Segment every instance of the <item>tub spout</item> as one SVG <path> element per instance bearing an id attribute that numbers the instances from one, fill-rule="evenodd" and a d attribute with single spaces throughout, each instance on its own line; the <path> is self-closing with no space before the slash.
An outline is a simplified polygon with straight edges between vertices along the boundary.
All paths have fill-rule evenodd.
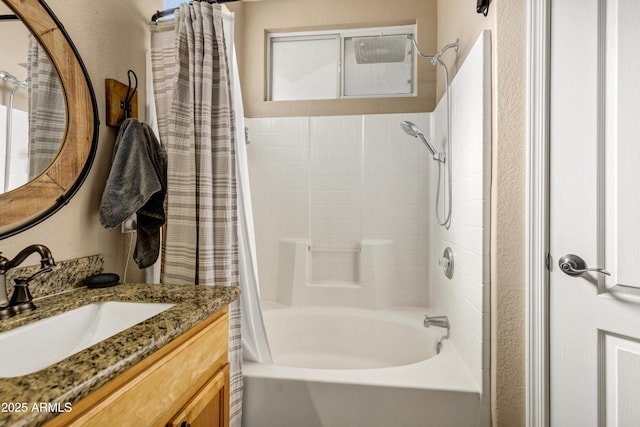
<path id="1" fill-rule="evenodd" d="M 436 327 L 446 328 L 448 331 L 450 327 L 450 324 L 447 316 L 430 316 L 426 315 L 424 319 L 424 326 L 427 327 L 435 326 Z"/>

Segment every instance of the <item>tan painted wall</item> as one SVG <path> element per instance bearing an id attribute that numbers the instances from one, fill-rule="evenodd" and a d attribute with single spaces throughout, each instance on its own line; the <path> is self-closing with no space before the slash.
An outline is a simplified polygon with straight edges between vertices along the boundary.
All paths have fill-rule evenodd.
<path id="1" fill-rule="evenodd" d="M 492 30 L 492 44 L 495 37 L 495 31 L 496 15 L 495 10 L 491 8 L 487 18 L 475 11 L 475 2 L 470 2 L 466 0 L 438 0 L 437 9 L 438 22 L 437 31 L 437 50 L 449 43 L 459 40 L 459 48 L 457 54 L 452 50 L 447 51 L 442 57 L 449 70 L 449 77 L 451 81 L 457 72 L 458 68 L 464 61 L 468 53 L 473 46 L 482 31 L 486 29 Z M 437 99 L 441 98 L 444 92 L 444 80 L 442 68 L 438 66 L 437 89 Z"/>
<path id="2" fill-rule="evenodd" d="M 97 99 L 100 121 L 98 149 L 94 163 L 86 180 L 78 192 L 66 206 L 44 222 L 15 236 L 0 240 L 0 250 L 6 256 L 11 257 L 28 244 L 39 243 L 47 245 L 56 259 L 67 259 L 101 253 L 105 258 L 105 270 L 122 275 L 129 244 L 129 235 L 123 235 L 117 230 L 108 233 L 99 223 L 98 211 L 102 193 L 109 170 L 116 131 L 105 126 L 104 78 L 113 78 L 127 82 L 127 69 L 133 69 L 138 76 L 139 105 L 145 106 L 145 51 L 149 42 L 148 23 L 152 14 L 162 8 L 162 0 L 110 0 L 106 2 L 71 2 L 64 0 L 48 0 L 47 2 L 64 26 L 77 48 L 89 73 Z M 143 277 L 132 260 L 129 269 L 128 280 L 138 280 Z M 26 264 L 36 263 L 37 257 L 27 260 Z M 144 107 L 141 113 L 144 119 Z"/>
<path id="3" fill-rule="evenodd" d="M 526 203 L 526 158 L 525 154 L 526 140 L 525 128 L 526 122 L 526 0 L 497 1 L 496 84 L 494 106 L 496 121 L 493 149 L 492 206 L 492 363 L 492 386 L 494 425 L 514 427 L 525 426 L 526 409 L 525 404 L 525 315 Z"/>
<path id="4" fill-rule="evenodd" d="M 525 0 L 492 1 L 487 18 L 475 12 L 475 3 L 464 0 L 438 0 L 438 47 L 459 38 L 460 46 L 457 56 L 448 51 L 443 57 L 452 78 L 482 30 L 489 28 L 492 32 L 492 151 L 491 285 L 491 409 L 493 425 L 509 427 L 525 426 L 525 261 L 525 65 L 526 43 Z M 440 98 L 444 91 L 444 80 L 439 70 L 437 94 Z"/>
<path id="5" fill-rule="evenodd" d="M 307 29 L 350 28 L 385 25 L 401 25 L 418 23 L 418 43 L 422 52 L 433 52 L 436 46 L 436 0 L 403 0 L 392 2 L 385 0 L 270 0 L 264 1 L 228 3 L 229 10 L 242 13 L 241 25 L 236 25 L 237 42 L 245 112 L 246 117 L 330 115 L 432 111 L 435 106 L 435 72 L 429 61 L 420 61 L 418 67 L 418 96 L 409 98 L 356 99 L 342 100 L 291 101 L 268 102 L 264 100 L 266 92 L 265 65 L 265 32 Z"/>

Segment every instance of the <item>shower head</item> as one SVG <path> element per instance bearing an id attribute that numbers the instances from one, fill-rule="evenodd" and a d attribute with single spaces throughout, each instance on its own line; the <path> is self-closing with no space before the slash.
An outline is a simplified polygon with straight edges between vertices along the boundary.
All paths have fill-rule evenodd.
<path id="1" fill-rule="evenodd" d="M 403 131 L 409 135 L 415 137 L 416 137 L 420 134 L 423 135 L 423 133 L 413 122 L 407 121 L 402 121 L 400 125 Z"/>
<path id="2" fill-rule="evenodd" d="M 439 161 L 444 162 L 444 153 L 438 153 L 430 142 L 426 138 L 420 128 L 412 122 L 408 121 L 402 121 L 400 125 L 403 131 L 409 135 L 421 139 L 422 141 L 430 152 L 435 160 Z"/>

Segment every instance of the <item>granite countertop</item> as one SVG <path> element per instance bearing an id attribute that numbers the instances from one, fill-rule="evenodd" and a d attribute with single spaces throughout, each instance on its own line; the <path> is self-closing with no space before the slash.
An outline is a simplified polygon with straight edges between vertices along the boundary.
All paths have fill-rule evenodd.
<path id="1" fill-rule="evenodd" d="M 38 372 L 14 378 L 0 378 L 0 426 L 39 426 L 55 416 L 55 409 L 65 410 L 157 350 L 238 298 L 240 291 L 237 287 L 186 285 L 155 285 L 127 283 L 108 288 L 96 289 L 81 288 L 34 301 L 37 307 L 35 311 L 0 321 L 0 333 L 29 323 L 89 304 L 106 301 L 165 303 L 175 303 L 173 307 L 157 315 Z M 38 410 L 43 402 L 50 404 L 43 410 Z M 11 352 L 9 348 L 2 348 L 1 352 Z"/>

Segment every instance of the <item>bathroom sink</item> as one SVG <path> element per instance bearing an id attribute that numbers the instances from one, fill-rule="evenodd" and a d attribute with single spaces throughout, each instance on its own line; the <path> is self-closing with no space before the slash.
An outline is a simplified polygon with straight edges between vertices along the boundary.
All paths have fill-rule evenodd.
<path id="1" fill-rule="evenodd" d="M 143 321 L 170 308 L 175 304 L 119 302 L 102 302 L 84 306 L 79 308 L 1 333 L 0 334 L 0 378 L 16 377 L 29 374 L 45 368 Z"/>

